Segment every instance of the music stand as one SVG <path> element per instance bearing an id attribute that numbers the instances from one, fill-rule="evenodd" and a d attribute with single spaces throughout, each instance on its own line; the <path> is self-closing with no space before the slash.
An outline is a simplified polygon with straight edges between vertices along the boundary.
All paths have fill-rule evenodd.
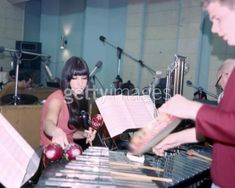
<path id="1" fill-rule="evenodd" d="M 115 141 L 115 139 L 114 139 L 110 136 L 108 131 L 105 125 L 104 125 L 98 130 L 97 134 L 99 141 L 100 142 L 102 146 L 109 148 L 112 151 L 114 151 L 118 149 L 117 143 Z"/>

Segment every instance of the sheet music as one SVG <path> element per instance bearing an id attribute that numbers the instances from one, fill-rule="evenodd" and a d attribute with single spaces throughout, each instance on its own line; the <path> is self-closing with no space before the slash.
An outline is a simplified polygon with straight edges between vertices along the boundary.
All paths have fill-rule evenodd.
<path id="1" fill-rule="evenodd" d="M 0 168 L 3 169 L 0 174 L 0 180 L 3 185 L 7 187 L 20 187 L 22 184 L 23 179 L 26 173 L 26 170 L 28 166 L 29 162 L 33 156 L 35 152 L 34 151 L 31 147 L 21 136 L 11 125 L 0 112 Z M 35 173 L 37 169 L 35 166 L 36 169 L 33 169 Z M 38 159 L 33 159 L 38 161 L 40 160 Z"/>
<path id="2" fill-rule="evenodd" d="M 144 123 L 148 122 L 154 119 L 154 114 L 155 106 L 150 97 L 146 95 L 142 96 L 123 96 L 124 98 L 123 102 L 127 105 L 126 106 L 130 113 L 135 124 L 135 128 L 142 128 Z"/>
<path id="3" fill-rule="evenodd" d="M 113 137 L 123 132 L 128 129 L 141 128 L 145 126 L 146 124 L 154 119 L 154 105 L 149 96 L 127 96 L 120 95 L 116 96 L 104 96 L 97 99 L 96 98 L 96 103 L 100 112 L 103 117 L 106 126 L 108 130 L 111 137 Z"/>
<path id="4" fill-rule="evenodd" d="M 0 182 L 6 187 L 17 187 L 19 188 L 21 185 L 22 180 L 24 176 L 25 172 L 21 165 L 16 161 L 15 157 L 8 153 L 7 149 L 1 142 L 0 144 L 0 167 L 1 171 L 0 176 Z"/>

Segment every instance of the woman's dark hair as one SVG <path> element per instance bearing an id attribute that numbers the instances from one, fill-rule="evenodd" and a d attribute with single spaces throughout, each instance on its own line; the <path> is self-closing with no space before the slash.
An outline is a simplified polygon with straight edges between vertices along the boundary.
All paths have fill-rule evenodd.
<path id="1" fill-rule="evenodd" d="M 61 89 L 63 92 L 67 104 L 70 117 L 68 123 L 68 128 L 72 128 L 70 125 L 78 129 L 82 128 L 81 122 L 80 120 L 81 112 L 84 111 L 88 112 L 88 101 L 85 97 L 85 92 L 82 94 L 78 96 L 74 96 L 71 90 L 70 82 L 74 77 L 75 76 L 87 76 L 88 82 L 89 80 L 89 69 L 86 62 L 81 58 L 77 57 L 70 57 L 66 62 L 62 71 L 61 84 Z"/>

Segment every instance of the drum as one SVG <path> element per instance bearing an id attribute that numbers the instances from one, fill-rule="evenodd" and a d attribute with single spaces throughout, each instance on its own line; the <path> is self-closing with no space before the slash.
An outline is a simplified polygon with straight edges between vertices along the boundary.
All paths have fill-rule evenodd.
<path id="1" fill-rule="evenodd" d="M 17 105 L 25 105 L 34 104 L 38 102 L 38 98 L 32 95 L 24 94 L 18 94 L 17 96 L 18 98 L 16 102 Z M 11 105 L 15 104 L 14 94 L 9 94 L 7 95 L 6 95 L 2 97 L 1 98 L 1 104 L 4 105 Z"/>

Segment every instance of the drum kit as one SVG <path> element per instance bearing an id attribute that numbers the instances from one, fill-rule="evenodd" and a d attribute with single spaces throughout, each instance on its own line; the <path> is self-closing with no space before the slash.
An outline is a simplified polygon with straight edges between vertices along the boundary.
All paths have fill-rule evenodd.
<path id="1" fill-rule="evenodd" d="M 18 50 L 7 48 L 1 47 L 0 52 L 7 51 L 5 52 L 10 52 L 11 55 L 13 59 L 14 62 L 15 60 L 15 89 L 14 94 L 10 94 L 2 97 L 1 100 L 2 104 L 11 104 L 15 105 L 24 104 L 33 104 L 37 102 L 38 101 L 37 97 L 31 95 L 25 94 L 18 94 L 18 85 L 19 71 L 19 67 L 21 63 L 22 54 L 26 54 L 31 55 L 45 57 L 49 60 L 50 56 L 44 54 L 40 54 L 27 51 Z M 0 82 L 4 84 L 7 82 L 4 82 L 8 76 L 9 75 L 5 72 L 1 72 L 0 77 L 2 78 L 0 81 Z"/>

